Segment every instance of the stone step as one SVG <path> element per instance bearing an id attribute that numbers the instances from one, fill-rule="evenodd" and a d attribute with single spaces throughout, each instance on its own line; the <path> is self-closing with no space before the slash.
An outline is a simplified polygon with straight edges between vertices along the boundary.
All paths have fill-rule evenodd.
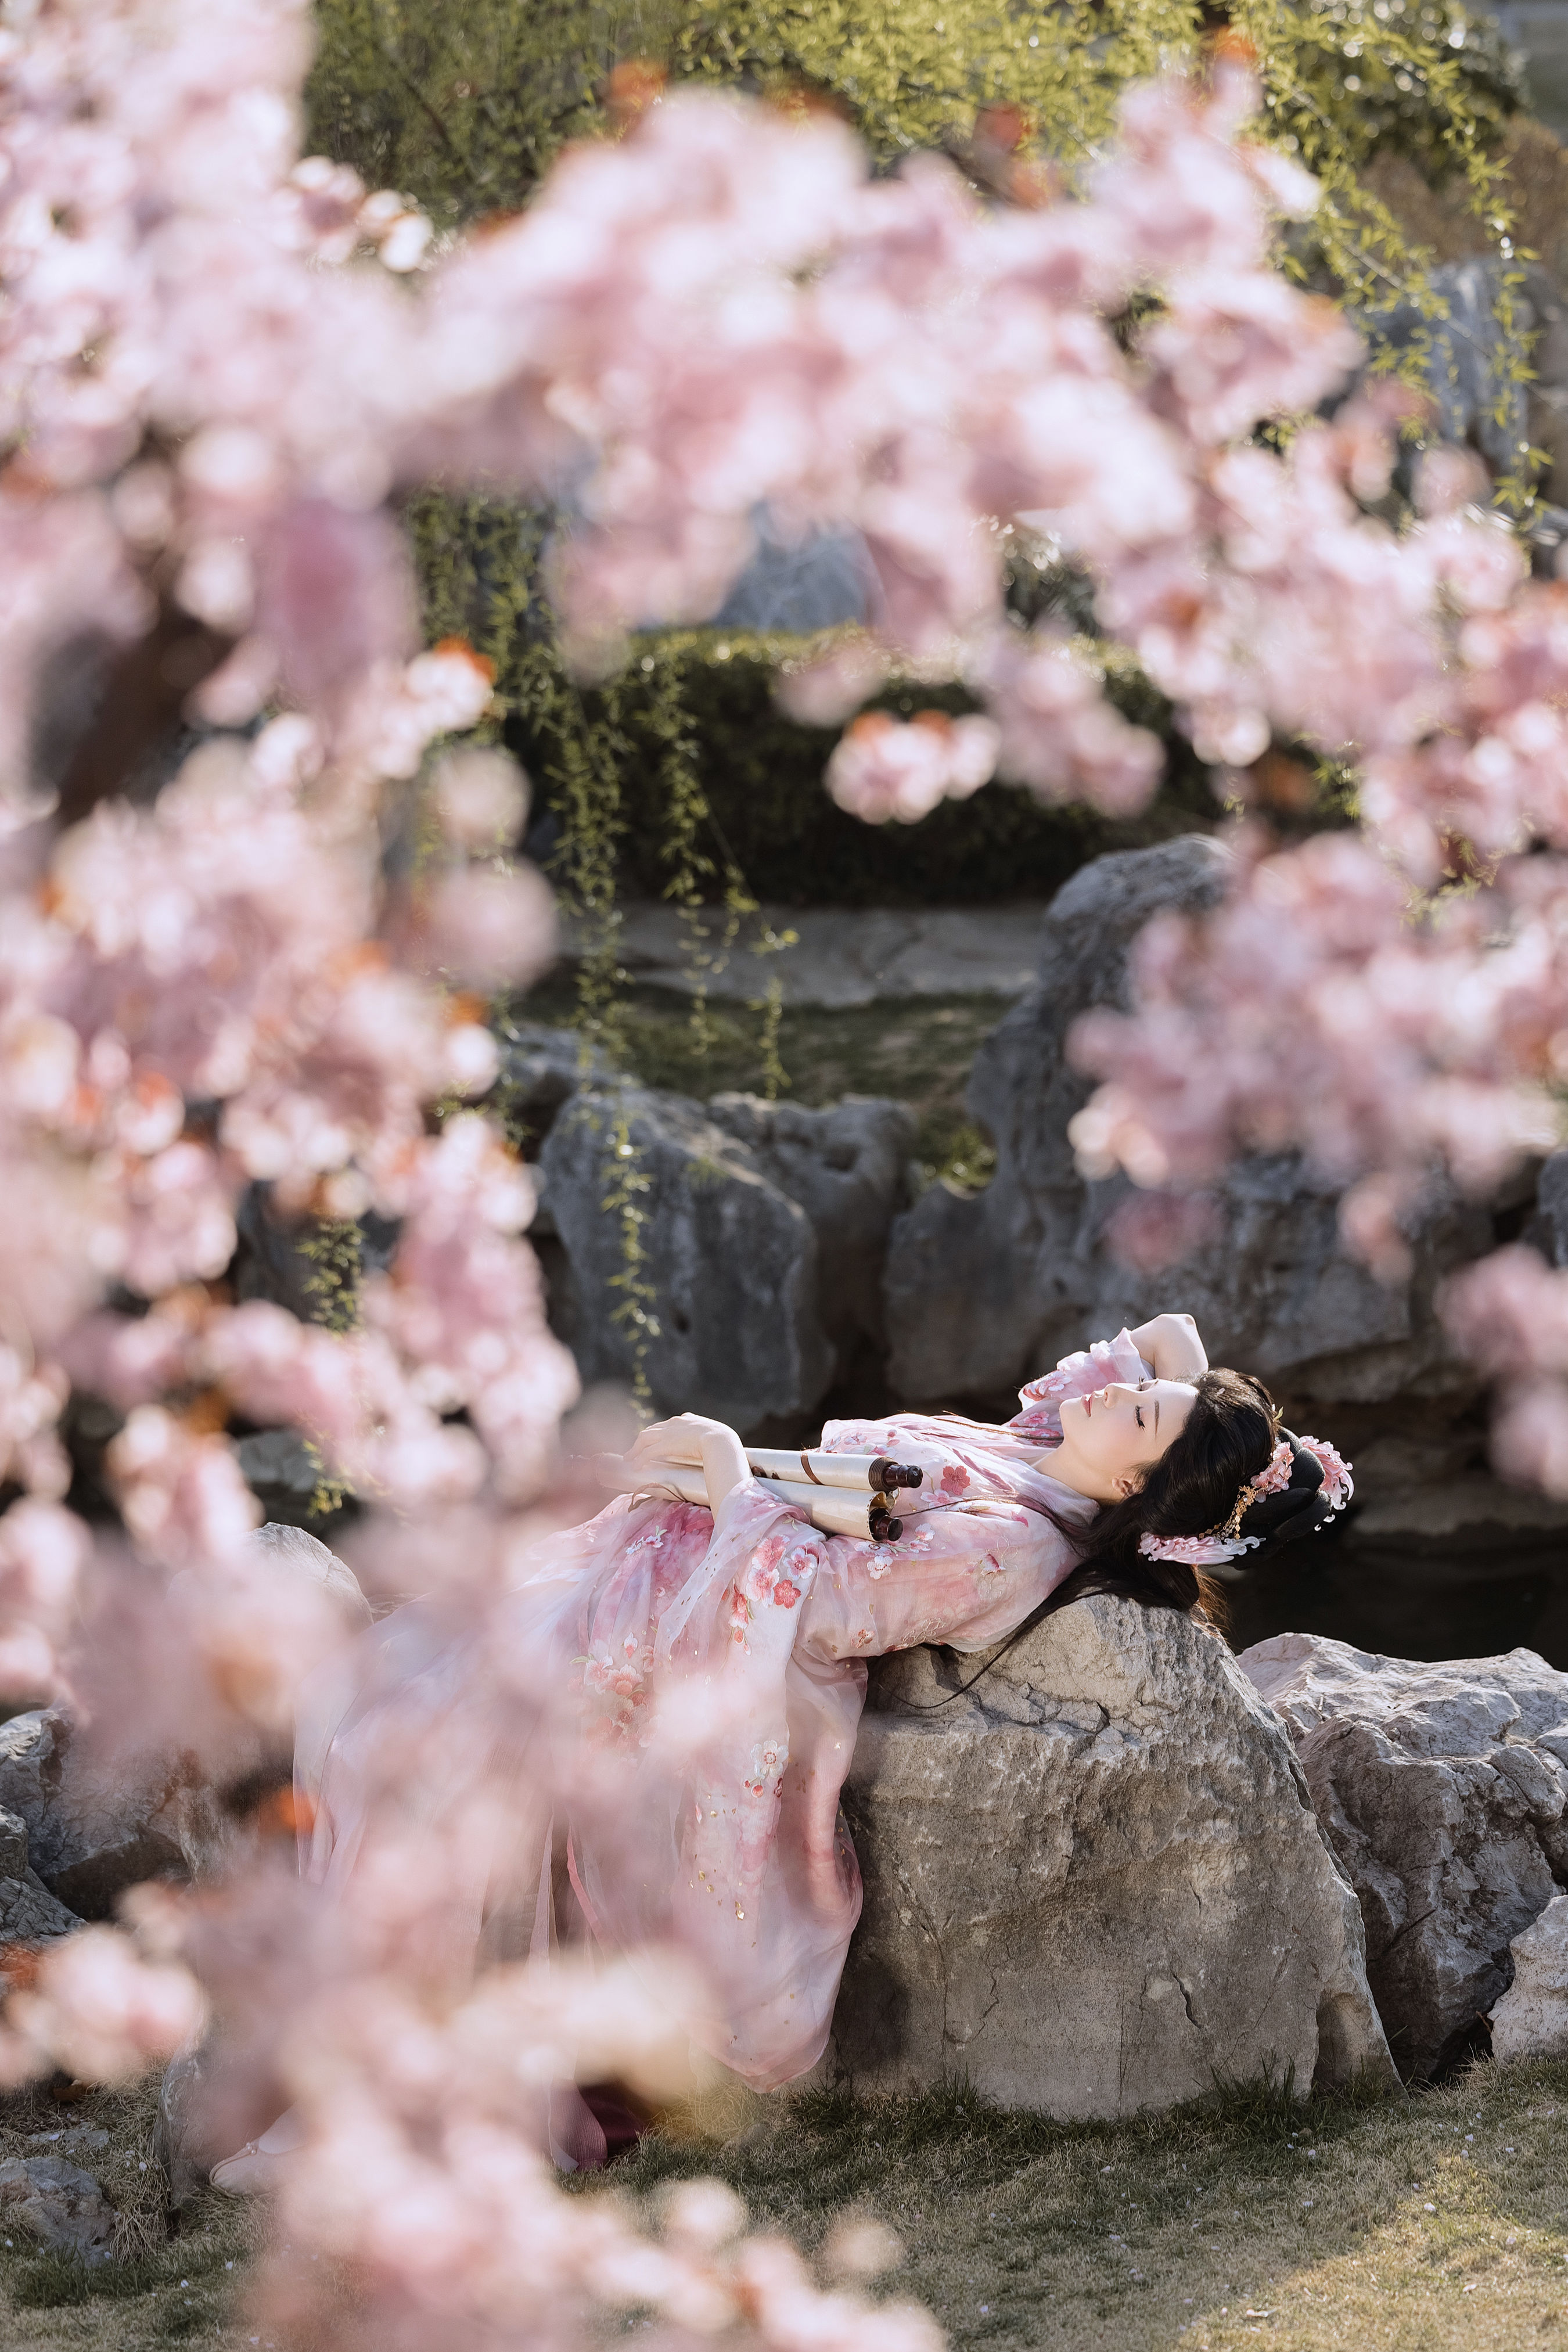
<path id="1" fill-rule="evenodd" d="M 994 907 L 899 910 L 764 907 L 742 921 L 731 948 L 721 958 L 725 921 L 722 909 L 703 908 L 700 919 L 708 937 L 696 942 L 698 955 L 719 959 L 706 972 L 707 993 L 713 999 L 745 1002 L 759 998 L 776 976 L 785 1004 L 843 1008 L 885 1000 L 971 994 L 1020 998 L 1033 982 L 1040 949 L 1045 901 Z M 694 995 L 701 983 L 689 926 L 674 906 L 634 900 L 621 907 L 618 959 L 633 982 Z M 589 950 L 595 936 L 589 928 L 563 919 L 563 951 L 570 960 Z M 776 953 L 757 953 L 758 943 L 794 932 L 796 942 Z"/>

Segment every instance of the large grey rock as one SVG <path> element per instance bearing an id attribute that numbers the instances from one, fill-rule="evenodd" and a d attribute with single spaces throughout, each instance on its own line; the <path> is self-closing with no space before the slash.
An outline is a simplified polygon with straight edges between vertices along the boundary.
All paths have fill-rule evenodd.
<path id="1" fill-rule="evenodd" d="M 64 1708 L 53 1707 L 18 1716 L 0 1727 L 0 1806 L 25 1821 L 31 1867 L 48 1893 L 81 1918 L 110 1917 L 120 1894 L 149 1878 L 188 1878 L 214 1866 L 229 1846 L 234 1830 L 215 1793 L 204 1781 L 194 1759 L 110 1758 L 94 1752 L 80 1738 Z"/>
<path id="2" fill-rule="evenodd" d="M 1128 950 L 1150 918 L 1166 907 L 1194 914 L 1214 904 L 1224 887 L 1226 852 L 1205 835 L 1095 859 L 1063 887 L 1043 923 L 1037 984 L 985 1041 L 973 1063 L 966 1101 L 996 1146 L 996 1172 L 985 1191 L 967 1199 L 936 1184 L 892 1228 L 886 1280 L 890 1385 L 910 1404 L 1003 1396 L 1069 1349 L 1179 1300 L 1198 1320 L 1212 1360 L 1255 1370 L 1293 1398 L 1380 1402 L 1414 1390 L 1474 1391 L 1474 1377 L 1449 1354 L 1431 1301 L 1441 1274 L 1491 1244 L 1490 1222 L 1481 1211 L 1449 1202 L 1433 1210 L 1418 1238 L 1416 1270 L 1407 1284 L 1384 1286 L 1339 1249 L 1336 1193 L 1290 1154 L 1242 1160 L 1218 1190 L 1215 1227 L 1224 1241 L 1151 1276 L 1121 1264 L 1107 1244 L 1107 1223 L 1130 1190 L 1122 1179 L 1090 1184 L 1078 1172 L 1067 1128 L 1092 1089 L 1068 1056 L 1073 1024 L 1093 1006 L 1126 1004 Z"/>
<path id="3" fill-rule="evenodd" d="M 1539 1917 L 1510 1944 L 1514 1971 L 1512 1984 L 1490 2013 L 1492 2053 L 1497 2059 L 1568 2057 L 1568 1895 L 1554 1896 Z"/>
<path id="4" fill-rule="evenodd" d="M 844 1369 L 858 1339 L 869 1340 L 879 1351 L 885 1343 L 882 1291 L 883 1265 L 892 1218 L 907 1202 L 908 1171 L 918 1141 L 918 1120 L 906 1106 L 854 1095 L 829 1108 L 816 1110 L 737 1093 L 717 1096 L 708 1106 L 711 1120 L 744 1145 L 765 1179 L 804 1210 L 816 1235 L 817 1317 Z"/>
<path id="5" fill-rule="evenodd" d="M 239 1440 L 236 1449 L 240 1472 L 271 1522 L 305 1529 L 310 1522 L 323 1522 L 326 1516 L 317 1506 L 331 1496 L 323 1493 L 324 1472 L 321 1454 L 292 1428 L 279 1427 L 251 1433 Z"/>
<path id="6" fill-rule="evenodd" d="M 879 1276 L 889 1225 L 900 1201 L 915 1128 L 902 1107 L 860 1097 L 816 1113 L 729 1095 L 706 1108 L 678 1096 L 621 1084 L 578 1090 L 556 1110 L 539 1154 L 548 1238 L 559 1244 L 561 1264 L 544 1255 L 553 1325 L 573 1348 L 584 1381 L 628 1380 L 634 1364 L 627 1309 L 639 1302 L 626 1282 L 628 1234 L 644 1253 L 635 1270 L 650 1322 L 645 1370 L 659 1406 L 720 1413 L 744 1432 L 774 1416 L 798 1417 L 819 1402 L 861 1338 L 881 1340 Z"/>
<path id="7" fill-rule="evenodd" d="M 636 1271 L 648 1320 L 645 1370 L 657 1405 L 721 1413 L 742 1431 L 768 1416 L 808 1408 L 830 1383 L 834 1355 L 818 1318 L 816 1237 L 805 1211 L 768 1181 L 751 1153 L 683 1097 L 630 1087 L 577 1094 L 557 1117 L 540 1156 L 548 1211 L 571 1267 L 576 1311 L 571 1340 L 584 1382 L 629 1380 L 635 1361 L 628 1320 L 616 1315 L 640 1307 L 626 1282 L 628 1221 L 643 1253 Z"/>
<path id="8" fill-rule="evenodd" d="M 81 1924 L 79 1917 L 55 1898 L 29 1865 L 27 1826 L 22 1815 L 0 1810 L 0 1953 L 8 1947 L 31 1945 L 67 1934 Z M 4 1976 L 4 1962 L 0 1959 L 0 1983 Z"/>
<path id="9" fill-rule="evenodd" d="M 1552 280 L 1541 268 L 1507 264 L 1515 281 L 1510 319 L 1499 318 L 1499 299 L 1504 265 L 1491 256 L 1474 256 L 1436 266 L 1427 274 L 1427 288 L 1440 306 L 1434 316 L 1410 299 L 1363 321 L 1374 342 L 1401 352 L 1419 350 L 1437 434 L 1446 441 L 1479 447 L 1498 471 L 1511 468 L 1527 426 L 1527 387 L 1514 379 L 1510 358 L 1527 359 L 1531 336 L 1550 326 L 1537 310 L 1551 306 Z"/>
<path id="10" fill-rule="evenodd" d="M 1356 1890 L 1366 1926 L 1368 1976 L 1397 2062 L 1408 2080 L 1426 2080 L 1473 2045 L 1479 2022 L 1510 1983 L 1510 1943 L 1542 1914 L 1568 1877 L 1568 1676 L 1523 1648 L 1498 1657 L 1427 1664 L 1376 1655 L 1323 1638 L 1289 1633 L 1244 1650 L 1237 1663 L 1289 1726 L 1322 1824 Z"/>
<path id="11" fill-rule="evenodd" d="M 867 1890 L 836 2011 L 831 2068 L 858 2091 L 913 2091 L 957 2076 L 999 2102 L 1065 2117 L 1125 2116 L 1206 2093 L 1217 2080 L 1293 2071 L 1296 2089 L 1343 2082 L 1363 2067 L 1392 2085 L 1394 2072 L 1365 1978 L 1361 1920 L 1352 1892 L 1320 1832 L 1289 1737 L 1216 1638 L 1180 1615 L 1097 1597 L 1053 1615 L 998 1660 L 973 1693 L 934 1714 L 896 1711 L 934 1702 L 966 1676 L 930 1650 L 904 1653 L 877 1666 L 845 1800 Z"/>
<path id="12" fill-rule="evenodd" d="M 806 634 L 866 616 L 875 578 L 863 539 L 853 530 L 818 531 L 801 538 L 786 533 L 763 509 L 754 519 L 758 544 L 752 559 L 733 583 L 710 625 L 748 631 Z"/>
<path id="13" fill-rule="evenodd" d="M 110 2261 L 116 2215 L 93 2177 L 58 2156 L 0 2159 L 0 2222 L 26 2231 L 47 2250 L 71 2252 L 92 2265 Z"/>
<path id="14" fill-rule="evenodd" d="M 1542 1164 L 1536 1187 L 1536 1213 L 1525 1236 L 1551 1264 L 1560 1268 L 1568 1266 L 1568 1150 L 1552 1153 Z"/>

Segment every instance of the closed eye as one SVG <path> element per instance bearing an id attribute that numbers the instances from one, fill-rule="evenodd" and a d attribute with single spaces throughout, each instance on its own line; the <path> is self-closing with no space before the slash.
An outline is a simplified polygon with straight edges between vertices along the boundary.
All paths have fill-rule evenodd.
<path id="1" fill-rule="evenodd" d="M 1141 1408 L 1135 1407 L 1135 1419 L 1137 1427 L 1142 1430 L 1145 1425 L 1143 1421 Z M 1146 1390 L 1151 1383 L 1146 1381 L 1141 1381 L 1139 1384 L 1140 1391 Z"/>

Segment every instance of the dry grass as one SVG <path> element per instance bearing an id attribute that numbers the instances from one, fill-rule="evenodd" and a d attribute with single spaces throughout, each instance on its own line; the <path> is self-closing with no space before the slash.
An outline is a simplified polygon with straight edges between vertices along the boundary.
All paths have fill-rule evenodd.
<path id="1" fill-rule="evenodd" d="M 115 2235 L 119 2261 L 89 2269 L 69 2256 L 42 2252 L 15 2226 L 0 2233 L 0 2343 L 7 2352 L 148 2352 L 196 2341 L 251 2351 L 237 2304 L 259 2217 L 254 2210 L 214 2195 L 187 2209 L 172 2234 L 162 2175 L 151 2150 L 156 2084 L 125 2092 L 94 2092 L 79 2103 L 59 2105 L 44 2087 L 0 2100 L 0 2157 L 58 2155 L 96 2178 L 119 2214 Z M 91 2144 L 98 2132 L 107 2132 L 107 2143 Z"/>
<path id="2" fill-rule="evenodd" d="M 1235 2352 L 1261 2335 L 1289 2352 L 1507 2352 L 1568 2343 L 1568 2067 L 1481 2065 L 1440 2090 L 1410 2100 L 1292 2102 L 1268 2088 L 1238 2088 L 1166 2117 L 1120 2126 L 1068 2126 L 989 2110 L 963 2091 L 867 2105 L 817 2093 L 788 2104 L 733 2094 L 673 2123 L 582 2193 L 631 2192 L 651 2206 L 668 2179 L 717 2172 L 742 2191 L 758 2225 L 782 2227 L 812 2248 L 847 2206 L 890 2222 L 909 2252 L 885 2290 L 929 2303 L 958 2345 L 1031 2352 Z M 251 2351 L 238 2298 L 261 2216 L 215 2198 L 134 2261 L 89 2272 L 61 2259 L 0 2245 L 0 2344 L 14 2352 L 151 2352 L 199 2340 Z M 0 2103 L 0 2154 L 31 2153 L 30 2134 L 83 2121 L 110 2132 L 109 2147 L 79 2155 L 131 2215 L 143 2200 L 151 2102 L 146 2093 L 96 2096 L 63 2116 L 43 2095 Z"/>
<path id="3" fill-rule="evenodd" d="M 674 2135 L 648 2142 L 619 2171 L 622 2183 L 652 2195 L 662 2179 L 708 2168 L 732 2181 L 754 2214 L 813 2244 L 847 2203 L 891 2223 L 909 2256 L 887 2289 L 927 2301 L 960 2347 L 1224 2352 L 1262 2336 L 1292 2352 L 1495 2352 L 1568 2341 L 1568 2067 L 1480 2065 L 1447 2087 L 1415 2099 L 1295 2103 L 1265 2090 L 1241 2089 L 1144 2125 L 1070 2127 L 987 2111 L 963 2092 L 868 2107 L 818 2095 L 781 2112 L 756 2102 L 754 2120 L 720 2149 Z"/>

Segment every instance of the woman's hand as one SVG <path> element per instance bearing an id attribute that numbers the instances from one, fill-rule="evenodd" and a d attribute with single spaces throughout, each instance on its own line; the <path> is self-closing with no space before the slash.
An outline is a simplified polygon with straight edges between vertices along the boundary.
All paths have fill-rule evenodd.
<path id="1" fill-rule="evenodd" d="M 703 1439 L 726 1426 L 714 1419 L 696 1414 L 686 1413 L 649 1424 L 641 1429 L 625 1458 L 634 1465 L 656 1462 L 698 1466 L 700 1463 Z"/>
<path id="2" fill-rule="evenodd" d="M 1192 1315 L 1170 1311 L 1155 1317 L 1129 1333 L 1156 1378 L 1188 1382 L 1208 1369 L 1208 1360 Z"/>
<path id="3" fill-rule="evenodd" d="M 726 1496 L 751 1475 L 744 1450 L 737 1433 L 718 1420 L 694 1414 L 683 1414 L 642 1429 L 625 1459 L 630 1474 L 643 1473 L 654 1484 L 658 1466 L 670 1464 L 701 1468 L 708 1492 L 710 1508 L 716 1513 Z"/>

